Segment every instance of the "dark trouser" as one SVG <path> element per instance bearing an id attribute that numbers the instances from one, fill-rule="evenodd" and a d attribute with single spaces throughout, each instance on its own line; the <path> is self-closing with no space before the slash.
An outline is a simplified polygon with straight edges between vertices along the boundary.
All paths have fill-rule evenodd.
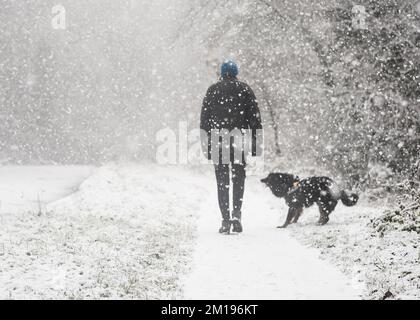
<path id="1" fill-rule="evenodd" d="M 229 200 L 230 178 L 230 171 L 232 171 L 233 197 L 233 209 L 232 218 L 236 218 L 241 219 L 241 211 L 243 199 L 244 191 L 244 187 L 246 175 L 245 168 L 245 164 L 219 164 L 215 166 L 215 170 L 218 189 L 218 196 L 219 206 L 224 220 L 230 220 L 230 204 Z"/>

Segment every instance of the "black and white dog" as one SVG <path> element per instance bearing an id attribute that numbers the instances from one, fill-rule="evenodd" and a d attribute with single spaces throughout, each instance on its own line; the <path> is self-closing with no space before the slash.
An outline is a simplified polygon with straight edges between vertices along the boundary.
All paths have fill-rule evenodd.
<path id="1" fill-rule="evenodd" d="M 312 177 L 301 180 L 297 176 L 288 174 L 276 173 L 270 173 L 268 177 L 260 180 L 269 187 L 275 196 L 285 199 L 289 209 L 286 221 L 280 228 L 285 228 L 292 223 L 296 223 L 303 212 L 303 209 L 311 206 L 315 203 L 319 206 L 320 216 L 318 225 L 325 225 L 329 220 L 329 216 L 333 211 L 337 205 L 340 199 L 345 206 L 353 206 L 357 204 L 359 198 L 357 194 L 350 194 L 339 189 L 332 179 L 325 177 Z"/>

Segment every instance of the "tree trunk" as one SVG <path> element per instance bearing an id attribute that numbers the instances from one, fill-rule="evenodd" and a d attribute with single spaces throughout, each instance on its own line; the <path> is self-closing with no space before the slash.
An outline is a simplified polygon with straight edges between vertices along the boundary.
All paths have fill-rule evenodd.
<path id="1" fill-rule="evenodd" d="M 281 150 L 279 142 L 279 135 L 278 124 L 277 124 L 275 111 L 270 101 L 267 90 L 266 89 L 263 85 L 260 86 L 261 90 L 263 94 L 263 99 L 265 102 L 270 115 L 272 127 L 274 131 L 275 152 L 276 157 L 277 156 L 281 156 Z"/>

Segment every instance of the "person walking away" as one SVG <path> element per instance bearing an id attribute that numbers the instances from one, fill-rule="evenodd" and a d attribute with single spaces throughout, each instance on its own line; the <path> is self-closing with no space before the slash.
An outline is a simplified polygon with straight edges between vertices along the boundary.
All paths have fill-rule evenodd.
<path id="1" fill-rule="evenodd" d="M 255 94 L 247 84 L 238 80 L 238 67 L 234 61 L 225 61 L 221 67 L 221 80 L 209 87 L 203 102 L 200 123 L 203 151 L 208 160 L 213 161 L 217 183 L 218 201 L 223 221 L 219 232 L 223 234 L 229 234 L 231 229 L 236 233 L 243 232 L 242 221 L 242 208 L 246 175 L 246 161 L 247 151 L 245 146 L 248 142 L 242 139 L 251 136 L 252 156 L 259 156 L 262 152 L 262 142 L 257 138 L 262 137 L 262 126 L 260 112 Z M 230 201 L 229 192 L 231 180 L 233 188 L 232 217 L 230 211 Z M 241 134 L 241 139 L 237 139 L 237 131 Z M 244 135 L 247 130 L 251 135 Z"/>

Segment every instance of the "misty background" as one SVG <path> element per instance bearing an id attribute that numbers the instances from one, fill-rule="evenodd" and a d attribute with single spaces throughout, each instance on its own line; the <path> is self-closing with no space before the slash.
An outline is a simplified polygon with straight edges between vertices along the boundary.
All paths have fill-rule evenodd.
<path id="1" fill-rule="evenodd" d="M 420 5 L 414 0 L 359 0 L 355 3 L 341 0 L 295 0 L 273 1 L 267 0 L 219 1 L 155 0 L 72 0 L 54 1 L 2 0 L 0 7 L 0 163 L 7 164 L 97 164 L 120 159 L 155 161 L 156 133 L 165 128 L 178 129 L 179 121 L 187 121 L 190 129 L 198 128 L 202 100 L 209 85 L 216 81 L 219 65 L 226 58 L 234 58 L 240 66 L 240 79 L 250 84 L 258 97 L 266 131 L 266 161 L 268 166 L 278 166 L 289 171 L 306 166 L 317 172 L 325 172 L 344 177 L 350 186 L 390 188 L 406 181 L 412 184 L 419 180 L 420 122 Z M 52 8 L 58 4 L 66 9 L 66 30 L 54 29 Z M 364 11 L 354 5 L 364 6 Z"/>

